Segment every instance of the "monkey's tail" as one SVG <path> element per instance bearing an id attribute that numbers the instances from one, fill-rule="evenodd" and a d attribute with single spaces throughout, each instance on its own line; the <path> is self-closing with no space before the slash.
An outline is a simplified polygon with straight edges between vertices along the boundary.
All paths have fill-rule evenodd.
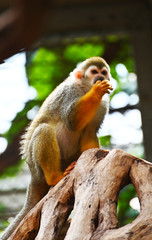
<path id="1" fill-rule="evenodd" d="M 21 221 L 25 216 L 27 213 L 31 208 L 29 208 L 23 207 L 23 208 L 19 213 L 11 224 L 6 229 L 3 234 L 0 238 L 0 240 L 7 240 L 9 237 L 14 231 Z"/>
<path id="2" fill-rule="evenodd" d="M 34 183 L 32 180 L 27 190 L 26 196 L 26 200 L 24 205 L 22 209 L 11 224 L 6 229 L 0 239 L 1 240 L 7 240 L 8 238 L 14 231 L 22 220 L 26 215 L 42 198 L 47 192 L 49 188 L 49 187 L 44 179 L 40 176 L 39 182 Z M 40 188 L 40 192 L 38 191 Z"/>

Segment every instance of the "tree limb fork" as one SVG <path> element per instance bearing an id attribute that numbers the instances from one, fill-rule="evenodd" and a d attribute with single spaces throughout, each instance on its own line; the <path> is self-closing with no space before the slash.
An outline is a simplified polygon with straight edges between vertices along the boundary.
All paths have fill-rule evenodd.
<path id="1" fill-rule="evenodd" d="M 34 239 L 39 240 L 45 239 L 52 240 L 57 240 L 61 239 L 68 240 L 111 240 L 128 239 L 137 240 L 142 239 L 148 240 L 152 239 L 152 164 L 144 160 L 140 159 L 121 150 L 106 151 L 99 149 L 91 149 L 84 152 L 80 157 L 71 173 L 63 178 L 56 186 L 50 189 L 48 193 L 27 215 L 22 221 L 14 232 L 9 238 L 9 240 L 27 239 L 30 240 Z M 137 192 L 139 198 L 141 209 L 140 213 L 138 216 L 133 222 L 118 229 L 117 210 L 117 199 L 120 189 L 131 182 L 133 184 Z M 68 225 L 67 220 L 72 210 L 73 209 L 71 221 Z"/>

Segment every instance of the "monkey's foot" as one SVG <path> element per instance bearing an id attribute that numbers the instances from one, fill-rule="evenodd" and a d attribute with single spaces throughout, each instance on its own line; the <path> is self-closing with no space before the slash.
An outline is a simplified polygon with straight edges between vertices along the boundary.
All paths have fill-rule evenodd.
<path id="1" fill-rule="evenodd" d="M 51 175 L 46 173 L 45 174 L 46 181 L 49 186 L 55 186 L 64 176 L 62 172 L 53 172 Z"/>
<path id="2" fill-rule="evenodd" d="M 63 176 L 65 176 L 69 174 L 73 169 L 75 167 L 76 161 L 74 162 L 72 162 L 65 170 L 63 174 Z"/>

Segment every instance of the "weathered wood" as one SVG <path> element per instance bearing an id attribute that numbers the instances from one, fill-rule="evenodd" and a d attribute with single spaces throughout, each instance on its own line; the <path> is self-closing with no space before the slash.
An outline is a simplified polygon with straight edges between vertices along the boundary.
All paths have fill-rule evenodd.
<path id="1" fill-rule="evenodd" d="M 131 240 L 144 239 L 148 240 L 152 238 L 152 164 L 145 161 L 120 150 L 105 151 L 98 149 L 90 149 L 82 154 L 77 163 L 73 171 L 58 183 L 54 188 L 50 189 L 49 193 L 29 212 L 9 239 L 9 240 L 28 239 L 28 240 L 33 239 L 40 240 L 44 239 L 55 240 L 63 239 L 68 240 L 104 240 L 133 239 Z M 141 211 L 138 217 L 131 223 L 118 229 L 118 223 L 116 210 L 117 206 L 117 197 L 121 188 L 127 184 L 131 181 L 136 188 L 141 206 Z M 71 222 L 65 235 L 61 237 L 61 231 L 65 224 L 72 209 L 73 209 L 73 214 Z"/>

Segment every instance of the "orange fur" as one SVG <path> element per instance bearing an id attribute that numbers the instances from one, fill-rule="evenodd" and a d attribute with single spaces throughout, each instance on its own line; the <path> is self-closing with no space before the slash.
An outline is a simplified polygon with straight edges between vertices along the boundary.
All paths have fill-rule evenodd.
<path id="1" fill-rule="evenodd" d="M 101 88 L 99 92 L 100 85 L 95 84 L 90 91 L 83 96 L 78 102 L 77 105 L 77 109 L 75 119 L 75 129 L 77 130 L 81 130 L 92 120 L 96 113 L 98 107 L 100 103 L 101 99 L 104 94 L 104 90 L 103 92 Z"/>
<path id="2" fill-rule="evenodd" d="M 93 148 L 99 148 L 99 143 L 94 139 L 92 139 L 92 141 L 81 143 L 81 151 L 84 152 L 86 150 Z"/>

